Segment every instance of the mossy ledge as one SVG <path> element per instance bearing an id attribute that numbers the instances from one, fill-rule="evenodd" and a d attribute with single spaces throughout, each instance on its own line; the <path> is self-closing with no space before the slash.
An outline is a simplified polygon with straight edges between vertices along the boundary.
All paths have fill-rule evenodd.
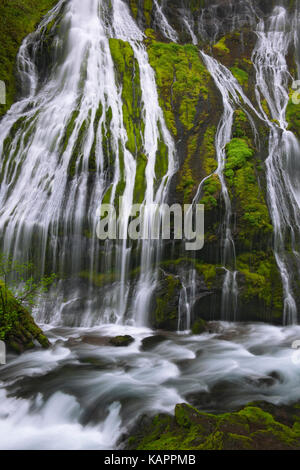
<path id="1" fill-rule="evenodd" d="M 19 354 L 29 349 L 33 349 L 38 342 L 43 348 L 48 348 L 50 345 L 49 341 L 40 328 L 35 323 L 29 311 L 25 307 L 21 305 L 8 289 L 5 288 L 4 284 L 0 280 L 0 286 L 1 296 L 5 297 L 7 306 L 10 306 L 5 313 L 1 308 L 0 313 L 0 339 L 5 342 L 7 347 L 11 350 Z"/>
<path id="2" fill-rule="evenodd" d="M 6 86 L 6 105 L 0 105 L 0 119 L 15 101 L 17 92 L 17 86 L 15 76 L 15 64 L 18 51 L 25 37 L 36 29 L 36 27 L 46 13 L 58 3 L 58 0 L 2 0 L 0 6 L 1 27 L 0 36 L 0 80 L 4 81 Z"/>
<path id="3" fill-rule="evenodd" d="M 268 403 L 262 402 L 248 404 L 239 411 L 217 415 L 201 412 L 186 403 L 176 405 L 174 416 L 163 414 L 158 414 L 150 421 L 144 416 L 132 435 L 127 441 L 126 447 L 130 449 L 145 450 L 281 450 L 300 450 L 300 428 L 299 405 L 278 408 Z"/>

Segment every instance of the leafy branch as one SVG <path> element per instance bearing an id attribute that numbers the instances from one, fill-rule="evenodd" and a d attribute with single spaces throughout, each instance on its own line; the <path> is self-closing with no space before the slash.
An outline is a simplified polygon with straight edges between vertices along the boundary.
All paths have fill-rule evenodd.
<path id="1" fill-rule="evenodd" d="M 10 332 L 18 319 L 19 313 L 23 308 L 30 308 L 37 304 L 39 298 L 48 291 L 50 287 L 56 279 L 56 275 L 45 276 L 37 280 L 33 275 L 34 265 L 31 263 L 19 263 L 15 261 L 10 257 L 0 253 L 0 339 L 4 339 L 8 332 Z"/>

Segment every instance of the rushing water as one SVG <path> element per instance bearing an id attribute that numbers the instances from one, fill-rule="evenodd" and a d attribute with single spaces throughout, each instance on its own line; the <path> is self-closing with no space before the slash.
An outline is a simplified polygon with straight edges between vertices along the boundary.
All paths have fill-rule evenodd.
<path id="1" fill-rule="evenodd" d="M 17 358 L 8 357 L 8 366 L 1 366 L 0 417 L 1 449 L 112 449 L 121 446 L 120 438 L 143 413 L 172 412 L 176 403 L 186 401 L 196 405 L 204 410 L 221 412 L 234 409 L 250 401 L 267 400 L 276 404 L 289 403 L 299 399 L 300 382 L 299 361 L 293 361 L 292 342 L 300 337 L 300 327 L 288 327 L 282 328 L 260 324 L 219 323 L 211 325 L 212 332 L 200 336 L 178 335 L 160 331 L 160 342 L 144 348 L 141 341 L 153 334 L 150 329 L 110 325 L 91 328 L 57 328 L 45 325 L 53 346 L 49 351 L 27 352 Z M 126 348 L 115 348 L 107 344 L 107 337 L 118 334 L 131 334 L 136 341 Z"/>
<path id="2" fill-rule="evenodd" d="M 297 308 L 293 293 L 292 280 L 293 273 L 287 252 L 287 243 L 291 243 L 291 250 L 299 270 L 299 254 L 298 250 L 300 213 L 299 182 L 297 176 L 299 165 L 300 145 L 293 133 L 287 130 L 288 125 L 285 115 L 289 97 L 288 83 L 291 78 L 286 60 L 288 49 L 294 38 L 294 33 L 298 19 L 296 14 L 293 22 L 283 7 L 276 7 L 267 22 L 260 21 L 257 28 L 258 41 L 253 54 L 253 60 L 256 70 L 256 94 L 259 105 L 270 128 L 269 145 L 269 155 L 266 161 L 268 189 L 267 191 L 274 230 L 274 250 L 279 270 L 281 274 L 285 299 L 284 314 L 286 323 L 297 323 Z M 263 98 L 268 104 L 273 122 L 269 120 L 263 110 L 261 102 Z"/>

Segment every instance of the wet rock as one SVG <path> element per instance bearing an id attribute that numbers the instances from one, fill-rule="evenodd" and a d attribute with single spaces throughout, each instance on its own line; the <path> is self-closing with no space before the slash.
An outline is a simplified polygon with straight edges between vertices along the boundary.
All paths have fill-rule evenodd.
<path id="1" fill-rule="evenodd" d="M 111 343 L 109 342 L 113 339 L 111 337 L 101 336 L 83 336 L 81 339 L 82 342 L 87 344 L 99 346 L 107 346 Z"/>
<path id="2" fill-rule="evenodd" d="M 143 351 L 147 351 L 152 349 L 162 342 L 167 340 L 168 339 L 164 336 L 160 335 L 155 335 L 153 336 L 147 337 L 142 340 L 142 344 L 141 348 Z"/>
<path id="3" fill-rule="evenodd" d="M 202 319 L 199 319 L 195 321 L 192 327 L 192 332 L 194 335 L 198 335 L 203 334 L 203 333 L 208 331 L 208 325 L 206 321 Z"/>
<path id="4" fill-rule="evenodd" d="M 178 306 L 180 297 L 181 283 L 177 276 L 161 271 L 160 274 L 160 279 L 156 288 L 153 308 L 150 320 L 151 326 L 156 329 L 164 329 L 170 331 L 176 331 L 178 324 Z"/>
<path id="5" fill-rule="evenodd" d="M 122 336 L 117 336 L 113 338 L 110 339 L 109 344 L 118 347 L 124 347 L 129 346 L 133 341 L 134 343 L 134 338 L 129 335 L 126 335 Z"/>

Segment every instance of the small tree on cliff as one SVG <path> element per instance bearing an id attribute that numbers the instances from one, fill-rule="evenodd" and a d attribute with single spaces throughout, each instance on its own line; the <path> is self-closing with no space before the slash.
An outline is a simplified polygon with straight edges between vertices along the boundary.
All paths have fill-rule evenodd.
<path id="1" fill-rule="evenodd" d="M 33 275 L 34 267 L 32 263 L 26 263 L 22 264 L 15 261 L 10 257 L 0 253 L 0 339 L 4 339 L 14 327 L 15 323 L 18 322 L 20 312 L 25 309 L 32 307 L 36 304 L 38 300 L 50 287 L 56 278 L 55 274 L 43 277 L 37 280 Z"/>

